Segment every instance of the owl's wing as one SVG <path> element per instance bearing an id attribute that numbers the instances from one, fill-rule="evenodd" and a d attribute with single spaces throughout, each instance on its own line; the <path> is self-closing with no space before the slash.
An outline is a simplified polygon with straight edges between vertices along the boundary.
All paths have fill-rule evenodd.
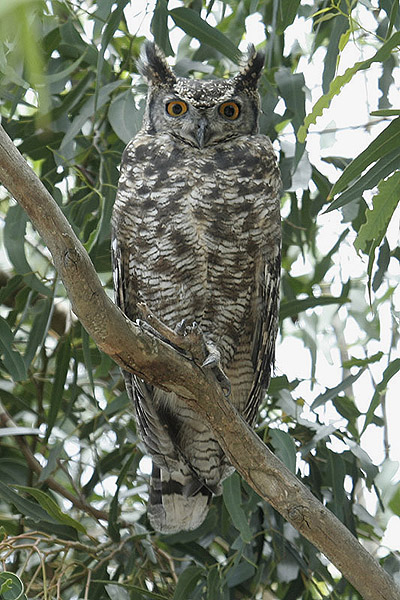
<path id="1" fill-rule="evenodd" d="M 249 424 L 253 425 L 256 419 L 259 405 L 269 384 L 271 371 L 274 363 L 275 351 L 275 342 L 278 326 L 280 271 L 280 249 L 278 246 L 275 258 L 264 258 L 260 271 L 261 279 L 259 305 L 252 346 L 252 360 L 255 372 L 252 388 L 242 415 Z"/>
<path id="2" fill-rule="evenodd" d="M 165 466 L 169 458 L 172 463 L 177 460 L 176 451 L 164 422 L 160 420 L 160 415 L 155 409 L 154 395 L 155 391 L 153 387 L 130 373 L 124 372 L 125 382 L 128 393 L 134 404 L 137 423 L 139 431 L 149 451 L 160 466 Z M 132 269 L 133 264 L 129 247 L 120 243 L 115 231 L 113 231 L 112 250 L 112 262 L 115 296 L 116 303 L 132 321 L 139 317 L 135 308 L 139 299 L 139 294 L 135 287 L 135 278 Z"/>

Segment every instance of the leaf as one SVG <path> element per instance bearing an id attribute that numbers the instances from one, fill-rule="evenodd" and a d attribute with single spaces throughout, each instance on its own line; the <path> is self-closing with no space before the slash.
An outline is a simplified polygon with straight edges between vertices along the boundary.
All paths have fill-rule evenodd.
<path id="1" fill-rule="evenodd" d="M 228 587 L 232 588 L 238 586 L 243 582 L 249 579 L 254 575 L 255 571 L 255 567 L 248 562 L 240 562 L 239 564 L 228 570 L 226 578 Z"/>
<path id="2" fill-rule="evenodd" d="M 41 490 L 27 486 L 15 485 L 16 488 L 29 494 L 34 497 L 50 518 L 64 525 L 67 525 L 82 533 L 86 533 L 85 527 L 80 523 L 61 510 L 57 503 L 49 496 Z"/>
<path id="3" fill-rule="evenodd" d="M 12 346 L 14 342 L 14 336 L 6 320 L 0 317 L 0 354 L 3 355 L 3 363 L 6 370 L 10 374 L 14 381 L 23 381 L 27 379 L 27 373 L 25 364 L 23 358 L 17 351 L 12 349 Z"/>
<path id="4" fill-rule="evenodd" d="M 24 275 L 24 283 L 28 286 L 40 293 L 46 296 L 50 295 L 51 291 L 41 282 L 33 272 L 31 267 L 28 262 L 25 255 L 25 231 L 28 217 L 19 204 L 14 206 L 9 207 L 5 221 L 4 234 L 4 245 L 10 261 L 18 274 Z"/>
<path id="5" fill-rule="evenodd" d="M 209 45 L 229 58 L 236 64 L 240 61 L 241 54 L 235 45 L 220 31 L 203 20 L 196 11 L 190 8 L 180 7 L 168 11 L 176 25 L 185 31 L 188 35 L 198 39 L 201 43 Z"/>
<path id="6" fill-rule="evenodd" d="M 280 35 L 284 32 L 287 27 L 292 24 L 297 14 L 300 3 L 300 0 L 285 0 L 285 2 L 277 1 L 278 6 L 277 21 L 276 33 Z"/>
<path id="7" fill-rule="evenodd" d="M 368 241 L 374 241 L 375 245 L 379 246 L 386 232 L 394 211 L 400 200 L 400 171 L 398 171 L 387 179 L 382 181 L 378 186 L 378 192 L 373 199 L 373 209 L 366 210 L 366 222 L 362 224 L 354 244 L 356 249 L 368 254 Z"/>
<path id="8" fill-rule="evenodd" d="M 287 432 L 277 429 L 269 428 L 268 434 L 271 440 L 276 455 L 288 468 L 292 473 L 296 473 L 296 447 L 293 439 Z"/>
<path id="9" fill-rule="evenodd" d="M 24 586 L 22 582 L 18 576 L 11 572 L 5 571 L 0 573 L 0 596 L 2 600 L 17 600 L 21 598 L 24 592 Z"/>
<path id="10" fill-rule="evenodd" d="M 37 349 L 43 345 L 50 325 L 53 312 L 53 300 L 50 298 L 38 301 L 35 307 L 41 308 L 40 312 L 34 318 L 24 356 L 24 361 L 27 368 L 29 367 L 36 353 Z"/>
<path id="11" fill-rule="evenodd" d="M 97 110 L 103 106 L 108 100 L 112 92 L 118 87 L 122 85 L 122 81 L 115 81 L 101 87 L 100 91 L 98 93 L 97 97 L 94 95 L 85 103 L 80 112 L 74 119 L 68 129 L 61 143 L 59 151 L 59 155 L 63 157 L 68 145 L 78 134 L 85 123 L 92 117 L 95 112 L 95 106 Z"/>
<path id="12" fill-rule="evenodd" d="M 64 387 L 68 371 L 69 362 L 71 354 L 71 350 L 69 338 L 67 336 L 64 340 L 60 340 L 57 350 L 56 357 L 56 364 L 50 399 L 50 406 L 47 417 L 46 441 L 47 441 L 55 423 L 62 403 L 63 397 Z"/>
<path id="13" fill-rule="evenodd" d="M 242 507 L 241 486 L 240 476 L 236 473 L 226 479 L 223 483 L 223 499 L 226 507 L 230 515 L 233 525 L 239 532 L 244 543 L 249 543 L 252 539 L 252 533 L 248 523 L 248 520 Z"/>
<path id="14" fill-rule="evenodd" d="M 45 521 L 56 525 L 57 520 L 49 516 L 47 512 L 41 508 L 38 504 L 22 497 L 9 487 L 0 481 L 0 497 L 14 505 L 18 512 L 36 522 Z"/>
<path id="15" fill-rule="evenodd" d="M 13 436 L 40 435 L 41 431 L 38 429 L 27 427 L 8 427 L 4 428 L 0 428 L 0 437 Z"/>
<path id="16" fill-rule="evenodd" d="M 111 125 L 114 131 L 123 142 L 128 143 L 140 129 L 143 117 L 144 109 L 144 105 L 142 105 L 140 109 L 137 108 L 133 97 L 132 91 L 130 89 L 116 96 L 112 101 L 108 113 L 108 117 Z"/>
<path id="17" fill-rule="evenodd" d="M 374 187 L 383 179 L 395 171 L 400 163 L 400 146 L 388 154 L 377 160 L 375 164 L 363 175 L 352 184 L 329 205 L 325 212 L 327 213 L 333 210 L 344 206 L 355 200 L 359 200 L 362 196 L 363 192 Z"/>
<path id="18" fill-rule="evenodd" d="M 129 0 L 118 0 L 117 5 L 113 4 L 114 8 L 109 15 L 105 26 L 102 33 L 102 38 L 100 50 L 98 54 L 97 67 L 97 73 L 96 88 L 95 101 L 94 105 L 96 110 L 97 110 L 100 91 L 102 87 L 101 78 L 104 62 L 104 55 L 107 48 L 120 24 L 125 6 L 128 4 Z"/>
<path id="19" fill-rule="evenodd" d="M 363 171 L 372 163 L 378 160 L 399 148 L 400 124 L 400 117 L 390 123 L 371 143 L 368 147 L 351 162 L 345 169 L 340 177 L 331 189 L 328 199 L 332 199 L 334 195 L 341 192 L 353 181 L 362 174 Z"/>
<path id="20" fill-rule="evenodd" d="M 328 108 L 334 96 L 340 93 L 343 86 L 349 82 L 357 72 L 367 69 L 375 62 L 383 62 L 389 57 L 393 49 L 400 44 L 400 32 L 396 32 L 390 39 L 386 41 L 378 51 L 370 58 L 364 61 L 357 62 L 353 66 L 348 68 L 343 75 L 339 75 L 330 83 L 329 91 L 325 94 L 317 101 L 312 110 L 304 119 L 304 124 L 300 127 L 297 135 L 299 142 L 304 143 L 306 138 L 307 132 L 310 125 L 315 123 L 318 116 L 322 115 L 324 109 Z"/>
<path id="21" fill-rule="evenodd" d="M 352 385 L 361 375 L 365 371 L 362 367 L 355 375 L 350 375 L 345 378 L 342 382 L 333 388 L 327 390 L 316 398 L 311 405 L 311 409 L 314 410 L 320 406 L 324 405 L 329 401 L 335 398 L 340 392 L 344 391 Z"/>
<path id="22" fill-rule="evenodd" d="M 377 384 L 374 394 L 369 407 L 367 411 L 364 425 L 362 431 L 360 435 L 362 435 L 370 423 L 372 422 L 375 411 L 380 404 L 381 394 L 386 391 L 387 385 L 390 380 L 393 376 L 397 374 L 400 369 L 400 359 L 398 358 L 391 362 L 385 370 L 383 374 L 382 380 Z"/>
<path id="23" fill-rule="evenodd" d="M 383 357 L 383 353 L 384 352 L 380 351 L 375 354 L 369 357 L 362 359 L 357 358 L 353 357 L 346 361 L 344 361 L 342 365 L 344 369 L 349 369 L 353 366 L 364 367 L 368 365 L 379 361 Z"/>
<path id="24" fill-rule="evenodd" d="M 151 23 L 151 29 L 156 43 L 163 51 L 166 56 L 173 55 L 173 50 L 170 44 L 168 22 L 168 0 L 157 0 Z"/>
<path id="25" fill-rule="evenodd" d="M 189 566 L 182 572 L 178 580 L 173 598 L 173 600 L 188 600 L 190 594 L 194 589 L 203 572 L 203 568 L 196 566 Z"/>
<path id="26" fill-rule="evenodd" d="M 291 300 L 281 302 L 280 311 L 280 319 L 282 320 L 288 317 L 296 317 L 299 313 L 311 308 L 319 306 L 324 306 L 334 304 L 343 304 L 349 302 L 349 298 L 342 297 L 324 296 L 326 295 L 318 297 L 310 296 L 308 298 Z"/>

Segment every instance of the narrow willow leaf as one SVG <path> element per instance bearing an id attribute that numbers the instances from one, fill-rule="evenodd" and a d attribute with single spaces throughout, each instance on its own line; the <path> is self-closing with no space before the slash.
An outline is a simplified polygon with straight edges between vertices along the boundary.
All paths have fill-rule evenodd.
<path id="1" fill-rule="evenodd" d="M 55 524 L 58 521 L 52 517 L 36 503 L 22 497 L 9 487 L 0 481 L 0 497 L 1 497 L 8 502 L 12 503 L 19 512 L 23 515 L 30 518 L 36 522 L 43 521 Z"/>
<path id="2" fill-rule="evenodd" d="M 320 406 L 325 405 L 329 401 L 335 398 L 340 392 L 344 391 L 354 383 L 361 375 L 365 371 L 362 367 L 355 375 L 350 375 L 345 378 L 342 382 L 333 388 L 328 389 L 323 393 L 318 396 L 313 402 L 310 409 L 314 410 Z"/>
<path id="3" fill-rule="evenodd" d="M 203 20 L 196 11 L 190 8 L 180 7 L 168 11 L 176 25 L 189 35 L 197 39 L 202 43 L 209 45 L 229 58 L 236 63 L 240 61 L 241 54 L 235 45 L 220 31 Z"/>
<path id="4" fill-rule="evenodd" d="M 49 517 L 62 524 L 70 526 L 82 533 L 86 533 L 86 529 L 82 524 L 75 520 L 63 511 L 53 499 L 41 490 L 27 486 L 16 485 L 15 487 L 20 490 L 26 492 L 35 498 L 40 505 L 46 512 Z"/>
<path id="5" fill-rule="evenodd" d="M 368 241 L 374 241 L 375 246 L 379 246 L 386 232 L 394 211 L 400 200 L 400 171 L 397 171 L 387 179 L 382 181 L 378 186 L 378 192 L 373 199 L 373 209 L 366 210 L 366 222 L 362 224 L 354 243 L 355 249 L 368 253 Z"/>
<path id="6" fill-rule="evenodd" d="M 156 43 L 163 51 L 166 56 L 170 56 L 173 55 L 173 50 L 170 43 L 169 34 L 169 29 L 167 24 L 169 15 L 168 8 L 168 0 L 157 0 L 151 23 L 151 29 Z"/>
<path id="7" fill-rule="evenodd" d="M 12 348 L 14 341 L 14 336 L 6 320 L 2 317 L 0 317 L 0 355 L 3 355 L 3 363 L 6 370 L 10 374 L 14 381 L 24 381 L 27 377 L 27 370 L 23 358 L 17 351 Z"/>
<path id="8" fill-rule="evenodd" d="M 400 117 L 390 123 L 371 143 L 368 147 L 347 166 L 340 177 L 331 189 L 328 200 L 333 198 L 336 194 L 341 192 L 349 186 L 355 179 L 359 177 L 368 166 L 385 156 L 399 148 L 400 124 Z"/>
<path id="9" fill-rule="evenodd" d="M 194 589 L 203 572 L 203 568 L 196 566 L 189 566 L 182 572 L 180 576 L 174 593 L 173 600 L 188 600 L 191 593 Z"/>
<path id="10" fill-rule="evenodd" d="M 252 533 L 248 523 L 248 520 L 242 507 L 241 487 L 240 476 L 236 473 L 235 473 L 223 482 L 223 497 L 225 505 L 231 517 L 233 525 L 239 532 L 244 543 L 249 543 L 252 538 Z"/>
<path id="11" fill-rule="evenodd" d="M 114 131 L 123 142 L 128 143 L 140 129 L 143 117 L 144 109 L 144 104 L 138 109 L 136 106 L 132 92 L 130 89 L 116 96 L 112 101 L 108 113 L 108 117 L 111 125 Z"/>
<path id="12" fill-rule="evenodd" d="M 349 301 L 349 299 L 342 297 L 325 296 L 315 297 L 311 296 L 307 298 L 281 302 L 280 310 L 280 320 L 289 317 L 296 317 L 299 313 L 311 308 L 318 306 L 324 306 L 332 304 L 343 304 Z"/>
<path id="13" fill-rule="evenodd" d="M 95 111 L 103 106 L 108 100 L 112 92 L 118 87 L 122 85 L 122 81 L 115 81 L 101 87 L 96 98 L 93 96 L 85 103 L 80 112 L 73 120 L 66 133 L 60 146 L 59 153 L 61 157 L 64 155 L 64 151 L 66 147 L 75 137 L 80 131 L 84 124 L 94 115 Z"/>
<path id="14" fill-rule="evenodd" d="M 375 392 L 373 396 L 369 407 L 366 414 L 366 417 L 363 429 L 360 435 L 362 435 L 370 423 L 372 422 L 375 411 L 378 407 L 380 403 L 381 399 L 381 394 L 385 392 L 390 379 L 396 375 L 400 370 L 400 359 L 396 359 L 391 362 L 385 370 L 383 374 L 382 380 L 377 384 Z"/>
<path id="15" fill-rule="evenodd" d="M 64 388 L 67 375 L 71 351 L 69 338 L 68 337 L 58 343 L 59 344 L 56 355 L 56 365 L 54 379 L 52 383 L 52 387 L 50 401 L 50 406 L 47 419 L 46 441 L 48 439 L 55 423 L 62 403 Z"/>
<path id="16" fill-rule="evenodd" d="M 276 429 L 269 429 L 268 433 L 271 439 L 275 454 L 288 468 L 292 473 L 296 473 L 296 447 L 293 439 L 287 432 Z"/>
<path id="17" fill-rule="evenodd" d="M 31 267 L 28 262 L 25 253 L 25 234 L 26 224 L 28 219 L 26 214 L 20 205 L 17 205 L 9 207 L 5 221 L 4 234 L 4 245 L 10 261 L 18 274 L 24 275 L 24 283 L 33 289 L 46 296 L 50 295 L 51 291 L 41 282 L 33 272 Z"/>
<path id="18" fill-rule="evenodd" d="M 300 128 L 297 135 L 299 142 L 304 143 L 306 138 L 307 132 L 310 125 L 315 123 L 318 116 L 321 116 L 324 110 L 328 108 L 334 96 L 340 93 L 343 86 L 349 82 L 357 72 L 367 69 L 375 62 L 382 62 L 388 58 L 394 48 L 400 44 L 400 32 L 396 32 L 390 39 L 386 41 L 380 49 L 370 58 L 364 61 L 357 62 L 353 66 L 348 68 L 343 75 L 339 75 L 331 82 L 328 93 L 323 95 L 315 104 L 311 112 L 304 118 L 304 123 Z"/>
<path id="19" fill-rule="evenodd" d="M 343 365 L 342 365 L 344 369 L 349 369 L 353 366 L 355 366 L 364 367 L 370 364 L 377 362 L 382 358 L 384 352 L 380 351 L 379 352 L 369 357 L 362 359 L 360 359 L 353 357 L 347 361 L 343 362 Z"/>
<path id="20" fill-rule="evenodd" d="M 123 15 L 124 8 L 128 4 L 129 0 L 118 0 L 118 2 L 111 11 L 108 17 L 107 22 L 102 33 L 101 42 L 101 46 L 98 55 L 97 68 L 96 73 L 97 71 L 96 89 L 94 106 L 97 111 L 99 97 L 102 86 L 101 79 L 104 62 L 104 55 L 107 48 L 119 26 Z"/>
<path id="21" fill-rule="evenodd" d="M 247 562 L 242 562 L 227 571 L 227 584 L 229 588 L 232 588 L 251 578 L 255 572 L 255 567 L 251 564 Z"/>
<path id="22" fill-rule="evenodd" d="M 49 298 L 38 302 L 37 305 L 41 306 L 41 310 L 34 319 L 29 336 L 28 342 L 24 356 L 24 361 L 27 368 L 29 367 L 36 353 L 37 349 L 43 345 L 46 336 L 49 328 L 53 311 L 53 300 Z"/>
<path id="23" fill-rule="evenodd" d="M 276 33 L 282 34 L 288 26 L 292 24 L 297 14 L 300 3 L 300 0 L 287 0 L 284 2 L 278 2 L 278 6 L 277 23 Z"/>
<path id="24" fill-rule="evenodd" d="M 7 427 L 3 428 L 0 428 L 0 437 L 13 436 L 39 435 L 41 434 L 40 429 L 25 427 Z"/>
<path id="25" fill-rule="evenodd" d="M 344 206 L 355 200 L 359 200 L 362 196 L 363 192 L 376 186 L 381 180 L 385 178 L 397 169 L 400 162 L 400 145 L 388 154 L 377 160 L 377 162 L 364 174 L 334 200 L 325 211 L 326 213 Z"/>

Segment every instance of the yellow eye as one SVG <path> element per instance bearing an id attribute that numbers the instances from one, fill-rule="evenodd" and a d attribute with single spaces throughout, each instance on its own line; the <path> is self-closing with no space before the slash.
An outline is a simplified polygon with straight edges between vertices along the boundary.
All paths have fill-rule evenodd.
<path id="1" fill-rule="evenodd" d="M 236 102 L 232 101 L 222 103 L 219 108 L 219 112 L 221 115 L 229 120 L 236 120 L 238 117 L 240 113 L 240 107 Z"/>
<path id="2" fill-rule="evenodd" d="M 184 102 L 180 100 L 172 100 L 166 104 L 166 110 L 169 115 L 173 117 L 178 117 L 186 113 L 188 109 L 187 104 Z"/>

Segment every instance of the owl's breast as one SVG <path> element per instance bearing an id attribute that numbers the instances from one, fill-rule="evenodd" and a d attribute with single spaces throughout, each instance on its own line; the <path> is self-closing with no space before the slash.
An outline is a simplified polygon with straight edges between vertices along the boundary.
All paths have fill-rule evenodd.
<path id="1" fill-rule="evenodd" d="M 225 354 L 231 354 L 246 320 L 254 311 L 254 304 L 259 285 L 260 258 L 269 235 L 268 222 L 277 209 L 277 189 L 279 185 L 274 154 L 269 141 L 263 135 L 237 139 L 233 142 L 198 149 L 178 143 L 167 134 L 156 138 L 149 136 L 139 136 L 128 146 L 123 164 L 116 210 L 120 215 L 120 227 L 124 228 L 129 241 L 131 269 L 134 273 L 139 293 L 152 309 L 172 328 L 183 318 L 197 320 L 206 331 L 212 331 L 226 345 Z"/>

